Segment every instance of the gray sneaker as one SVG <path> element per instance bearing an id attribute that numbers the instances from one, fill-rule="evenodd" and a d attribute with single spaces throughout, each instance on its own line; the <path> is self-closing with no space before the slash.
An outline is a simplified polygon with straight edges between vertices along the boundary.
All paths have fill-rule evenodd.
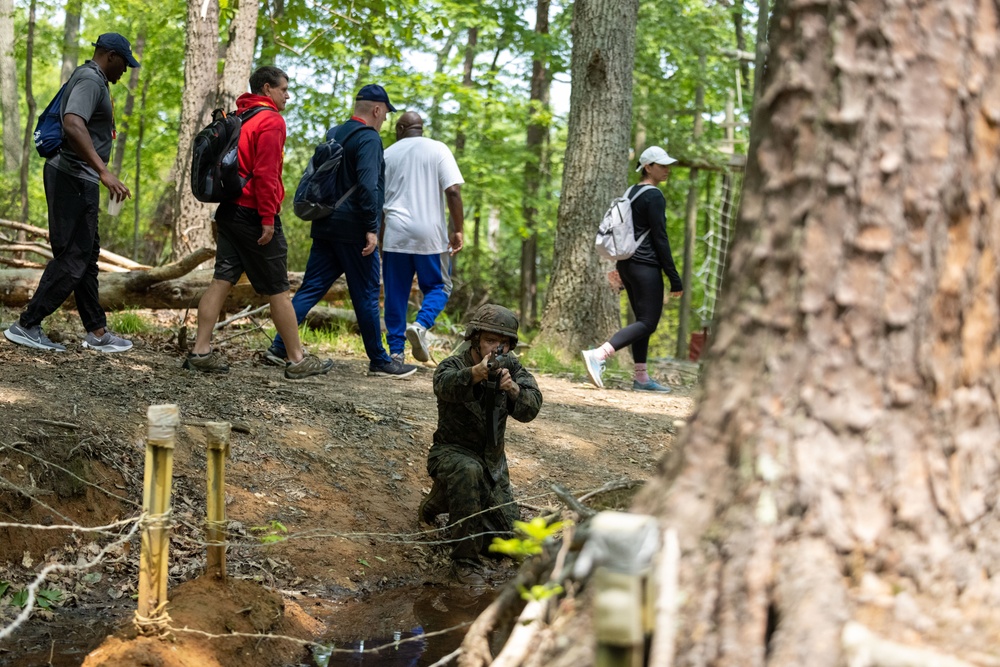
<path id="1" fill-rule="evenodd" d="M 426 334 L 427 330 L 419 324 L 414 323 L 407 326 L 405 333 L 405 337 L 410 344 L 413 357 L 417 360 L 423 362 L 430 361 L 429 350 L 426 340 Z"/>
<path id="2" fill-rule="evenodd" d="M 22 327 L 19 323 L 14 323 L 8 329 L 3 332 L 5 337 L 13 343 L 37 349 L 60 352 L 66 351 L 66 347 L 50 340 L 42 330 L 39 324 L 29 328 Z"/>
<path id="3" fill-rule="evenodd" d="M 229 373 L 229 368 L 228 363 L 223 355 L 214 349 L 209 354 L 199 355 L 193 353 L 189 353 L 182 365 L 182 368 L 190 370 L 196 370 L 207 373 Z"/>
<path id="4" fill-rule="evenodd" d="M 390 360 L 397 361 L 401 364 L 405 364 L 405 350 L 404 352 L 394 353 L 390 353 Z"/>
<path id="5" fill-rule="evenodd" d="M 132 342 L 114 334 L 111 330 L 105 328 L 105 332 L 102 336 L 98 337 L 92 333 L 88 332 L 82 344 L 84 348 L 97 350 L 104 352 L 122 352 L 130 350 L 133 346 Z"/>
<path id="6" fill-rule="evenodd" d="M 332 360 L 324 360 L 314 356 L 308 355 L 304 355 L 302 361 L 295 363 L 289 362 L 285 368 L 284 375 L 286 379 L 293 380 L 303 379 L 313 376 L 326 374 L 332 369 L 333 365 Z"/>

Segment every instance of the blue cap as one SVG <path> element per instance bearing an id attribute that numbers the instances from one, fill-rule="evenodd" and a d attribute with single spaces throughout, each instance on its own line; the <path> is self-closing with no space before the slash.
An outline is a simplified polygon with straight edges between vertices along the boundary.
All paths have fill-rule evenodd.
<path id="1" fill-rule="evenodd" d="M 97 41 L 91 44 L 94 46 L 106 49 L 117 53 L 125 59 L 129 67 L 136 68 L 140 67 L 139 63 L 134 57 L 131 50 L 131 45 L 128 39 L 117 33 L 104 33 L 98 37 Z"/>
<path id="2" fill-rule="evenodd" d="M 396 108 L 391 103 L 386 91 L 382 86 L 375 84 L 369 84 L 362 87 L 355 98 L 358 101 L 372 101 L 385 103 L 390 112 L 395 112 Z"/>

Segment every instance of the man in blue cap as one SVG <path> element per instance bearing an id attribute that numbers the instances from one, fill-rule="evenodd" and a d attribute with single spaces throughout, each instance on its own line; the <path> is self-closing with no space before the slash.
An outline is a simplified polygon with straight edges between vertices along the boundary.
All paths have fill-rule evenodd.
<path id="1" fill-rule="evenodd" d="M 384 200 L 384 164 L 382 143 L 379 132 L 388 113 L 396 111 L 382 85 L 370 84 L 362 87 L 356 96 L 353 116 L 347 121 L 327 132 L 327 139 L 334 138 L 343 146 L 343 158 L 336 175 L 336 192 L 345 199 L 330 216 L 312 221 L 311 229 L 312 246 L 301 286 L 292 299 L 297 321 L 301 324 L 310 310 L 322 299 L 340 276 L 344 274 L 369 362 L 368 375 L 398 378 L 408 377 L 416 371 L 416 366 L 405 364 L 388 356 L 382 341 L 379 300 L 380 292 L 380 265 L 377 241 Z M 276 336 L 273 344 L 264 354 L 271 363 L 285 365 L 286 350 L 280 336 Z"/>
<path id="2" fill-rule="evenodd" d="M 111 197 L 121 200 L 131 196 L 129 189 L 107 167 L 115 134 L 115 124 L 109 84 L 118 82 L 129 67 L 139 67 L 127 39 L 118 33 L 104 33 L 97 38 L 93 58 L 74 70 L 62 94 L 60 109 L 63 139 L 61 150 L 45 162 L 43 177 L 48 209 L 48 220 L 53 259 L 48 262 L 35 292 L 18 321 L 4 332 L 4 337 L 17 344 L 48 351 L 66 351 L 65 346 L 51 341 L 41 329 L 42 320 L 55 311 L 72 293 L 86 332 L 82 347 L 105 352 L 121 352 L 131 348 L 133 344 L 107 329 L 106 316 L 98 297 L 98 258 L 100 250 L 98 215 L 101 183 L 108 188 Z"/>

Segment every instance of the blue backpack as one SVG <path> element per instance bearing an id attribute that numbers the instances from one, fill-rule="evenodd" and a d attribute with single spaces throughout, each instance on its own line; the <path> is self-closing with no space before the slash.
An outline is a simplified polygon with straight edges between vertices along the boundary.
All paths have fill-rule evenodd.
<path id="1" fill-rule="evenodd" d="M 362 130 L 368 129 L 375 130 L 371 126 L 361 126 L 351 131 L 340 142 L 336 138 L 336 131 L 340 128 L 333 128 L 326 134 L 326 141 L 318 145 L 296 189 L 293 201 L 293 212 L 299 219 L 310 221 L 327 217 L 343 204 L 357 188 L 356 182 L 338 199 L 336 195 L 337 180 L 336 176 L 343 159 L 344 150 L 343 145 L 352 136 Z"/>
<path id="2" fill-rule="evenodd" d="M 62 97 L 68 85 L 64 83 L 39 117 L 33 134 L 36 151 L 43 158 L 49 158 L 59 153 L 63 142 L 62 123 L 60 112 Z"/>

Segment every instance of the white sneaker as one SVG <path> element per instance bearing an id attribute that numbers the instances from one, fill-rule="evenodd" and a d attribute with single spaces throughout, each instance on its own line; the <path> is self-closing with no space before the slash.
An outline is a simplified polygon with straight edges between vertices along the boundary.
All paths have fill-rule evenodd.
<path id="1" fill-rule="evenodd" d="M 415 359 L 422 362 L 430 361 L 429 350 L 426 340 L 426 329 L 419 324 L 414 323 L 407 326 L 405 336 L 410 345 L 412 354 Z"/>
<path id="2" fill-rule="evenodd" d="M 116 335 L 111 330 L 106 328 L 105 332 L 102 336 L 98 337 L 92 333 L 88 332 L 82 344 L 84 348 L 105 352 L 122 352 L 130 350 L 133 346 L 132 342 Z"/>
<path id="3" fill-rule="evenodd" d="M 597 358 L 598 351 L 597 349 L 587 350 L 581 352 L 584 360 L 587 372 L 592 383 L 599 388 L 604 388 L 602 380 L 602 375 L 605 368 L 605 362 Z"/>

